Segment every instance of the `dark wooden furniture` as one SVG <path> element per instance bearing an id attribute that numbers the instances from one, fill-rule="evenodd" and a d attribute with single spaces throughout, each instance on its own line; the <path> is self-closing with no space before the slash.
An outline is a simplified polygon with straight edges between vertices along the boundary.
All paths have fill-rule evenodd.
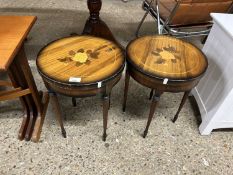
<path id="1" fill-rule="evenodd" d="M 87 3 L 90 14 L 90 16 L 86 22 L 84 29 L 82 34 L 87 35 L 92 35 L 98 37 L 104 38 L 114 42 L 117 43 L 117 42 L 112 33 L 108 27 L 105 23 L 99 16 L 102 4 L 102 1 L 100 0 L 87 0 Z"/>
<path id="2" fill-rule="evenodd" d="M 24 139 L 28 141 L 32 138 L 33 141 L 37 141 L 39 137 L 41 126 L 39 121 L 44 118 L 46 112 L 48 100 L 48 96 L 49 95 L 45 94 L 45 100 L 46 101 L 42 102 L 42 98 L 43 94 L 38 92 L 25 54 L 23 45 L 26 38 L 36 19 L 36 16 L 0 16 L 0 56 L 0 71 L 8 72 L 11 82 L 0 80 L 0 86 L 5 86 L 11 87 L 11 90 L 1 91 L 0 94 L 0 101 L 7 100 L 11 100 L 19 97 L 24 110 L 24 114 L 22 123 L 19 132 L 18 137 L 21 141 Z"/>
<path id="3" fill-rule="evenodd" d="M 130 76 L 139 83 L 155 91 L 155 93 L 151 92 L 152 104 L 151 102 L 150 112 L 146 128 L 143 135 L 144 139 L 146 137 L 155 109 L 163 92 L 185 92 L 182 101 L 178 110 L 173 120 L 175 122 L 190 92 L 198 83 L 201 78 L 204 74 L 207 68 L 208 64 L 207 60 L 204 54 L 197 48 L 191 44 L 181 40 L 166 36 L 160 35 L 156 36 L 148 36 L 139 38 L 132 41 L 127 47 L 127 66 L 125 82 L 125 86 L 123 106 L 123 111 L 125 111 Z"/>
<path id="4" fill-rule="evenodd" d="M 124 66 L 124 57 L 121 49 L 111 42 L 107 40 L 90 36 L 74 36 L 72 37 L 64 38 L 51 43 L 43 49 L 41 51 L 38 55 L 37 62 L 38 70 L 42 77 L 48 90 L 54 94 L 55 94 L 55 102 L 58 109 L 60 109 L 56 95 L 58 93 L 66 96 L 75 97 L 81 97 L 94 96 L 98 94 L 102 94 L 103 106 L 103 123 L 104 127 L 103 138 L 104 142 L 107 136 L 106 132 L 107 126 L 108 111 L 110 102 L 110 94 L 113 87 L 120 79 Z M 65 133 L 60 113 L 58 118 L 62 131 Z"/>

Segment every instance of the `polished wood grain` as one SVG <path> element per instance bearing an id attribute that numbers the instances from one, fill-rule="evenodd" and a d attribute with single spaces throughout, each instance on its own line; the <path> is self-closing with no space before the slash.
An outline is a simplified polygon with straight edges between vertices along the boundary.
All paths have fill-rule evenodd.
<path id="1" fill-rule="evenodd" d="M 28 34 L 34 23 L 37 17 L 33 16 L 0 16 L 0 47 L 1 51 L 0 66 L 0 71 L 2 70 L 6 71 L 11 63 L 18 52 L 23 42 Z"/>
<path id="2" fill-rule="evenodd" d="M 66 134 L 61 115 L 60 106 L 56 94 L 58 93 L 63 95 L 72 97 L 74 107 L 76 104 L 76 97 L 84 97 L 100 95 L 102 97 L 103 107 L 103 133 L 102 138 L 105 142 L 107 135 L 108 110 L 110 106 L 110 97 L 111 91 L 115 84 L 119 82 L 124 68 L 125 58 L 122 50 L 115 44 L 110 41 L 100 38 L 89 36 L 74 36 L 72 37 L 64 38 L 53 42 L 44 47 L 38 55 L 37 62 L 38 69 L 49 92 L 55 95 L 56 99 L 54 105 L 57 112 L 56 116 L 61 128 L 63 137 L 66 137 Z"/>
<path id="3" fill-rule="evenodd" d="M 195 78 L 202 75 L 206 69 L 208 64 L 206 59 L 204 55 L 201 51 L 191 44 L 182 40 L 174 38 L 167 36 L 163 36 L 148 36 L 142 37 L 131 42 L 127 48 L 128 61 L 132 64 L 138 69 L 151 76 L 161 79 L 167 78 L 173 80 L 187 80 Z"/>
<path id="4" fill-rule="evenodd" d="M 146 127 L 143 134 L 144 139 L 147 136 L 148 130 L 152 120 L 156 107 L 163 92 L 184 92 L 184 95 L 180 104 L 179 108 L 174 117 L 172 121 L 175 122 L 177 119 L 179 114 L 187 99 L 188 95 L 192 89 L 196 86 L 205 73 L 208 66 L 207 60 L 204 54 L 197 48 L 193 45 L 184 41 L 168 36 L 161 36 L 150 36 L 142 37 L 132 41 L 127 47 L 127 65 L 125 83 L 125 88 L 123 104 L 123 111 L 125 111 L 126 105 L 127 95 L 129 88 L 129 84 L 130 76 L 139 83 L 151 89 L 150 100 L 152 99 L 149 116 Z"/>
<path id="5" fill-rule="evenodd" d="M 124 63 L 123 54 L 120 48 L 119 48 L 113 43 L 107 40 L 95 37 L 85 36 L 75 36 L 61 39 L 51 43 L 40 52 L 38 56 L 37 63 L 40 72 L 46 76 L 58 82 L 71 83 L 70 79 L 71 77 L 80 79 L 80 84 L 96 83 L 97 82 L 106 80 L 108 78 L 120 69 Z"/>
<path id="6" fill-rule="evenodd" d="M 24 96 L 31 93 L 30 90 L 30 89 L 21 90 L 23 89 L 21 88 L 16 88 L 13 90 L 6 91 L 4 92 L 0 92 L 0 101 L 11 100 L 15 99 L 16 98 Z"/>

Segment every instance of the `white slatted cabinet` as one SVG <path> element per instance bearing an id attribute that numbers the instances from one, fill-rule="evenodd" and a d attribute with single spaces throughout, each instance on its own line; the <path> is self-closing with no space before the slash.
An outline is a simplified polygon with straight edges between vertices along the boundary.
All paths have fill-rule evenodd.
<path id="1" fill-rule="evenodd" d="M 206 42 L 203 48 L 203 51 L 206 55 L 208 59 L 209 63 L 209 67 L 205 75 L 198 85 L 192 92 L 198 104 L 201 114 L 202 122 L 199 128 L 201 135 L 209 135 L 213 129 L 222 128 L 233 128 L 233 14 L 222 14 L 212 13 L 211 15 L 214 21 L 214 24 Z"/>

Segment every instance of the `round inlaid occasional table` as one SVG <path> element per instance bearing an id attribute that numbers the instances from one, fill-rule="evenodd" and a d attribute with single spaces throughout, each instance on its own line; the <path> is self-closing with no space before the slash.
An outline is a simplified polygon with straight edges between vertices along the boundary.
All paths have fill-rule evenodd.
<path id="1" fill-rule="evenodd" d="M 57 93 L 67 96 L 74 97 L 83 97 L 94 96 L 98 94 L 101 94 L 103 101 L 103 128 L 104 126 L 103 138 L 104 142 L 107 136 L 106 131 L 107 127 L 108 111 L 110 104 L 110 96 L 113 86 L 120 80 L 124 66 L 125 59 L 122 50 L 110 41 L 92 36 L 74 36 L 57 40 L 51 43 L 42 49 L 38 55 L 37 62 L 38 70 L 43 79 L 48 90 L 55 95 L 54 101 L 58 111 L 57 115 L 62 131 L 64 137 L 65 135 L 65 129 L 64 129 L 59 106 L 56 94 Z"/>
<path id="2" fill-rule="evenodd" d="M 143 137 L 145 138 L 148 132 L 149 127 L 155 111 L 155 109 L 159 101 L 160 97 L 163 92 L 184 92 L 184 96 L 177 112 L 173 120 L 174 123 L 177 119 L 179 114 L 191 90 L 197 85 L 201 78 L 204 74 L 208 66 L 208 62 L 204 54 L 197 48 L 193 45 L 187 42 L 172 37 L 160 35 L 154 36 L 147 36 L 136 39 L 130 42 L 130 43 L 127 47 L 127 66 L 125 82 L 125 86 L 123 106 L 123 111 L 125 111 L 130 76 L 139 83 L 147 87 L 152 89 L 151 94 L 152 101 L 148 120 L 146 128 L 144 132 Z"/>

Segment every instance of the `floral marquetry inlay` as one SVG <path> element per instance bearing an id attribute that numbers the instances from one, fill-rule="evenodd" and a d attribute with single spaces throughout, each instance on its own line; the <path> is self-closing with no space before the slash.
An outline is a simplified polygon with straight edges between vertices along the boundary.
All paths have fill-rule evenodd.
<path id="1" fill-rule="evenodd" d="M 173 79 L 176 80 L 181 80 L 190 79 L 198 76 L 202 74 L 204 70 L 206 70 L 208 64 L 205 56 L 198 48 L 191 44 L 182 40 L 167 36 L 161 35 L 153 36 L 147 36 L 135 39 L 128 45 L 127 50 L 127 56 L 128 62 L 134 65 L 143 72 L 147 72 L 146 73 L 156 77 Z"/>
<path id="2" fill-rule="evenodd" d="M 110 47 L 110 48 L 106 45 L 104 45 L 94 50 L 89 50 L 91 49 L 86 50 L 83 48 L 76 50 L 78 51 L 72 50 L 71 49 L 68 53 L 68 56 L 61 58 L 57 59 L 61 62 L 65 63 L 76 62 L 76 66 L 78 66 L 82 64 L 86 64 L 88 65 L 90 64 L 92 59 L 98 59 L 99 53 L 100 55 L 100 50 L 105 49 L 102 51 L 107 52 L 111 52 L 115 50 L 117 48 L 115 47 Z"/>
<path id="3" fill-rule="evenodd" d="M 171 61 L 173 63 L 177 63 L 180 59 L 179 53 L 174 47 L 168 46 L 170 47 L 163 47 L 162 49 L 156 48 L 156 50 L 152 51 L 152 56 L 153 54 L 156 58 L 155 64 L 167 64 L 168 66 L 168 62 Z"/>
<path id="4" fill-rule="evenodd" d="M 82 83 L 89 83 L 102 80 L 113 74 L 119 70 L 124 64 L 124 56 L 121 49 L 119 48 L 113 43 L 107 40 L 90 36 L 75 36 L 61 39 L 53 42 L 47 46 L 39 53 L 37 61 L 38 66 L 41 73 L 43 73 L 51 79 L 55 79 L 62 82 L 69 82 L 70 77 L 74 77 L 80 79 Z"/>

